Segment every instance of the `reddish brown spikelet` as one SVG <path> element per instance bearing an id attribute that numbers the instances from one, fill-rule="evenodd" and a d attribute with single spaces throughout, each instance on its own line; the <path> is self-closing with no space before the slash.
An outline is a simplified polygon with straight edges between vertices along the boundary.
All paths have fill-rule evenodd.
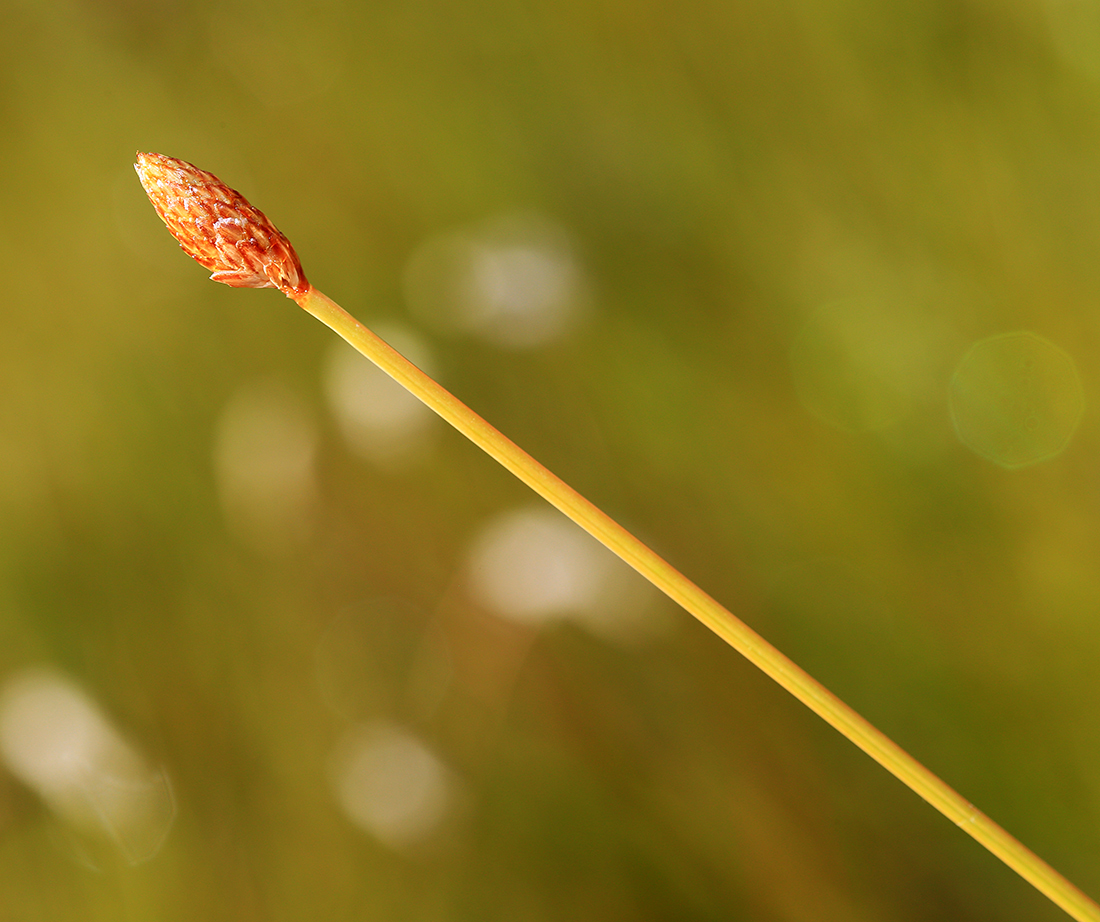
<path id="1" fill-rule="evenodd" d="M 138 152 L 135 167 L 140 181 L 157 213 L 184 250 L 201 265 L 212 272 L 210 279 L 235 287 L 276 287 L 293 299 L 310 289 L 297 256 L 288 240 L 266 217 L 240 194 L 209 173 L 185 161 L 160 154 Z"/>

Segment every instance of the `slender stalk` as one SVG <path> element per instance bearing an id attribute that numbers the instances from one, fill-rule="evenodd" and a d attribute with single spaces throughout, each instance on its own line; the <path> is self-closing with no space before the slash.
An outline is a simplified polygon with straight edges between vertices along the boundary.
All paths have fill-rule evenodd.
<path id="1" fill-rule="evenodd" d="M 559 510 L 564 513 L 749 660 L 1073 917 L 1081 922 L 1100 922 L 1100 906 L 999 826 L 763 638 L 602 511 L 588 501 L 321 292 L 311 286 L 290 296 L 305 310 L 316 317 Z"/>
<path id="2" fill-rule="evenodd" d="M 504 436 L 308 282 L 294 250 L 284 235 L 240 194 L 213 175 L 185 161 L 154 153 L 138 153 L 135 169 L 155 209 L 186 253 L 212 272 L 211 279 L 236 287 L 276 287 L 357 349 L 495 459 L 643 575 L 666 594 L 1023 877 L 1079 922 L 1100 922 L 1100 907 L 809 675 L 637 539 Z"/>

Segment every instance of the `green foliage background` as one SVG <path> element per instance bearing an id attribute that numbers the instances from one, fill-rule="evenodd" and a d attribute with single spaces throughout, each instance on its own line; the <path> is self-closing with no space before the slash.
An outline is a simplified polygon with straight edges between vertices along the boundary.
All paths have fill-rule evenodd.
<path id="1" fill-rule="evenodd" d="M 1056 920 L 1061 913 L 694 622 L 661 600 L 650 602 L 674 627 L 646 643 L 615 645 L 566 622 L 535 633 L 494 621 L 461 597 L 466 545 L 488 516 L 528 501 L 523 488 L 455 434 L 442 435 L 428 463 L 382 472 L 351 455 L 326 415 L 319 375 L 332 335 L 276 293 L 213 286 L 161 229 L 131 169 L 134 150 L 164 151 L 215 172 L 263 209 L 294 242 L 310 279 L 365 322 L 405 321 L 402 270 L 423 239 L 505 212 L 534 209 L 566 227 L 580 247 L 592 297 L 586 322 L 553 346 L 522 354 L 428 331 L 446 386 L 645 540 L 1085 890 L 1100 895 L 1100 432 L 1095 412 L 1100 348 L 1100 16 L 1085 2 L 584 1 L 222 2 L 1 0 L 7 46 L 0 58 L 0 238 L 5 296 L 0 328 L 0 678 L 45 663 L 69 674 L 172 780 L 179 814 L 161 850 L 146 863 L 85 867 L 65 845 L 52 812 L 16 779 L 0 772 L 0 919 L 52 920 Z M 356 719 L 383 718 L 415 727 L 462 781 L 463 805 L 437 842 L 396 854 L 348 821 L 331 798 L 325 765 L 348 724 L 318 689 L 316 651 L 335 619 L 351 610 L 369 623 Z M 294 550 L 272 559 L 241 543 L 225 525 L 211 461 L 219 413 L 240 386 L 271 379 L 304 398 L 322 425 L 314 529 Z M 954 437 L 946 398 L 952 369 L 976 339 L 1031 329 L 1071 354 L 1084 387 L 1086 412 L 1067 451 L 1046 463 L 1010 472 L 973 455 Z M 791 377 L 791 347 L 816 310 L 844 299 L 867 299 L 933 336 L 925 385 L 885 428 L 838 430 L 808 412 Z M 456 668 L 430 704 L 413 690 L 413 652 L 438 632 Z"/>

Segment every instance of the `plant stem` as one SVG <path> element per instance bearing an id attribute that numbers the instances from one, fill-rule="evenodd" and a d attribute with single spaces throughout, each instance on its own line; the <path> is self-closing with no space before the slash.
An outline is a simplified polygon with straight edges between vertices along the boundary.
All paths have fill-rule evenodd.
<path id="1" fill-rule="evenodd" d="M 326 296 L 311 287 L 294 298 L 301 307 L 321 321 L 535 491 L 597 539 L 725 641 L 1073 917 L 1081 922 L 1100 922 L 1100 906 L 966 800 L 826 688 L 599 509 L 557 477 Z"/>

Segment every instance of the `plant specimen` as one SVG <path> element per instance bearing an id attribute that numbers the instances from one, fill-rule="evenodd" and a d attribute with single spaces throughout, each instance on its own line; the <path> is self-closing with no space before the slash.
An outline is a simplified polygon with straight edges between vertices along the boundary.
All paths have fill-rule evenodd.
<path id="1" fill-rule="evenodd" d="M 1032 884 L 1075 919 L 1100 922 L 1100 907 L 1063 877 L 696 585 L 502 434 L 309 283 L 290 242 L 258 209 L 212 174 L 178 159 L 154 153 L 137 153 L 136 172 L 153 205 L 184 251 L 212 273 L 210 278 L 234 287 L 277 288 L 348 342 L 516 476 L 624 560 L 667 595 Z"/>

